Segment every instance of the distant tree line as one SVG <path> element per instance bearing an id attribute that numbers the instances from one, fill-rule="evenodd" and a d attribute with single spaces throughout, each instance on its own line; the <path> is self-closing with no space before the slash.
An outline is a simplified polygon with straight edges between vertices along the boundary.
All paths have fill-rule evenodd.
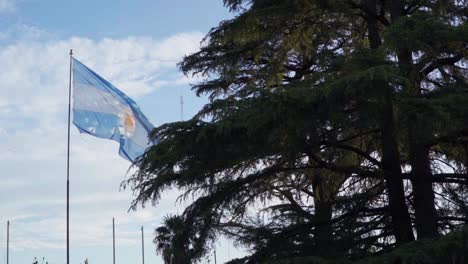
<path id="1" fill-rule="evenodd" d="M 185 57 L 179 67 L 184 73 L 201 75 L 205 79 L 192 87 L 196 95 L 207 95 L 211 100 L 190 120 L 165 124 L 155 129 L 151 136 L 161 141 L 137 161 L 138 171 L 125 184 L 137 194 L 132 208 L 148 203 L 157 203 L 165 191 L 177 188 L 185 192 L 181 199 L 194 199 L 183 213 L 156 231 L 158 251 L 170 250 L 170 245 L 184 252 L 182 260 L 173 263 L 194 263 L 204 258 L 218 235 L 226 235 L 250 250 L 251 255 L 231 263 L 261 263 L 266 261 L 315 256 L 327 258 L 359 258 L 388 251 L 410 241 L 438 237 L 466 224 L 468 219 L 468 26 L 468 0 L 224 0 L 224 4 L 235 14 L 234 18 L 223 21 L 206 36 L 199 52 Z M 175 228 L 168 232 L 169 224 Z"/>

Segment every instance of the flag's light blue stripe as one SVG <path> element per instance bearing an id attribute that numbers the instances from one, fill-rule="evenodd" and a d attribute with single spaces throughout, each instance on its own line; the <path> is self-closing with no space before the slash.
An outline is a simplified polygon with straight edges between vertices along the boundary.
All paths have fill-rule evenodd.
<path id="1" fill-rule="evenodd" d="M 120 142 L 122 146 L 119 151 L 119 155 L 123 156 L 132 161 L 139 157 L 143 153 L 144 153 L 147 147 L 143 147 L 140 145 L 136 143 L 131 139 L 127 139 Z"/>

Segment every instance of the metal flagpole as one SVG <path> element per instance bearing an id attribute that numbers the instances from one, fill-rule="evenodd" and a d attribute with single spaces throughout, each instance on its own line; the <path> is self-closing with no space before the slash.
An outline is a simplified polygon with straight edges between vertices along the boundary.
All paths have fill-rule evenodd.
<path id="1" fill-rule="evenodd" d="M 69 82 L 68 115 L 68 125 L 67 158 L 67 181 L 66 214 L 66 236 L 67 260 L 67 264 L 71 263 L 70 262 L 69 247 L 69 198 L 70 186 L 69 182 L 70 166 L 70 130 L 71 108 L 71 102 L 72 80 L 72 66 L 73 50 L 70 50 L 70 63 Z"/>
<path id="2" fill-rule="evenodd" d="M 114 217 L 112 221 L 113 225 L 113 264 L 115 264 L 116 260 L 115 262 L 116 259 L 115 258 L 115 221 Z"/>
<path id="3" fill-rule="evenodd" d="M 142 237 L 142 264 L 146 263 L 145 262 L 144 247 L 144 230 L 142 225 L 141 229 Z"/>
<path id="4" fill-rule="evenodd" d="M 183 96 L 180 96 L 180 115 L 181 121 L 184 121 L 184 103 Z"/>
<path id="5" fill-rule="evenodd" d="M 11 222 L 7 221 L 7 246 L 6 259 L 6 263 L 9 264 L 9 233 L 10 223 Z"/>

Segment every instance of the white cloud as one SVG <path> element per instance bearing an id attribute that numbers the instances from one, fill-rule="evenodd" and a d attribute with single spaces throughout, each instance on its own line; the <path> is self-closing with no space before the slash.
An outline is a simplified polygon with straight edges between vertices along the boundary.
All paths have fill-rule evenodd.
<path id="1" fill-rule="evenodd" d="M 203 35 L 199 33 L 183 33 L 161 40 L 144 37 L 132 37 L 121 39 L 107 39 L 95 40 L 76 37 L 63 40 L 20 40 L 0 47 L 0 148 L 0 166 L 2 170 L 2 183 L 0 187 L 0 199 L 7 202 L 0 203 L 0 223 L 11 219 L 14 236 L 12 246 L 16 251 L 40 249 L 64 249 L 65 215 L 66 129 L 69 60 L 68 53 L 72 47 L 77 58 L 113 83 L 127 94 L 137 99 L 153 92 L 163 84 L 185 84 L 188 80 L 176 72 L 176 64 L 185 54 L 195 52 Z M 130 245 L 138 243 L 138 225 L 145 224 L 149 227 L 155 225 L 164 215 L 178 210 L 174 203 L 177 193 L 169 193 L 156 211 L 152 207 L 132 213 L 127 212 L 132 196 L 129 192 L 119 192 L 121 181 L 125 179 L 129 163 L 118 156 L 116 142 L 103 140 L 80 134 L 73 127 L 72 131 L 71 176 L 71 246 L 95 246 L 108 244 L 112 216 L 116 218 L 120 229 L 118 245 Z M 146 240 L 151 241 L 152 232 L 148 231 Z M 0 9 L 8 2 L 0 1 Z M 4 240 L 0 233 L 0 241 Z"/>
<path id="2" fill-rule="evenodd" d="M 198 33 L 182 33 L 160 40 L 147 37 L 131 37 L 119 39 L 102 39 L 96 40 L 77 37 L 60 40 L 46 32 L 26 26 L 18 26 L 15 30 L 21 33 L 12 41 L 10 34 L 5 35 L 10 44 L 0 45 L 0 149 L 0 166 L 2 170 L 0 190 L 0 212 L 0 223 L 5 223 L 8 218 L 12 221 L 12 249 L 24 255 L 47 250 L 58 252 L 50 263 L 63 263 L 65 226 L 66 123 L 68 96 L 69 49 L 74 48 L 74 56 L 138 101 L 158 89 L 168 86 L 178 86 L 196 82 L 197 78 L 188 78 L 177 72 L 176 63 L 186 54 L 196 51 L 204 34 Z M 121 181 L 126 178 L 129 164 L 117 155 L 118 147 L 116 142 L 80 135 L 73 126 L 72 131 L 71 169 L 71 248 L 94 247 L 107 247 L 109 243 L 112 217 L 116 218 L 118 233 L 117 245 L 126 248 L 134 248 L 139 241 L 139 225 L 145 225 L 148 252 L 153 252 L 151 242 L 154 228 L 165 215 L 181 212 L 184 207 L 174 203 L 179 192 L 168 192 L 157 208 L 151 207 L 128 213 L 128 208 L 133 197 L 129 191 L 119 192 Z M 85 258 L 74 250 L 72 257 L 74 263 Z M 0 246 L 4 245 L 5 233 L 0 233 Z M 110 256 L 111 252 L 105 251 L 101 260 Z"/>
<path id="3" fill-rule="evenodd" d="M 40 115 L 56 113 L 66 100 L 68 81 L 68 49 L 74 48 L 75 57 L 102 75 L 132 97 L 138 97 L 150 93 L 156 88 L 153 84 L 161 75 L 169 70 L 175 70 L 176 64 L 182 56 L 196 50 L 202 35 L 198 33 L 185 33 L 160 41 L 149 38 L 105 39 L 97 41 L 83 38 L 75 38 L 54 42 L 21 42 L 17 44 L 4 47 L 0 53 L 1 68 L 0 77 L 0 84 L 9 91 L 0 98 L 0 106 L 3 111 L 16 110 L 25 115 Z"/>

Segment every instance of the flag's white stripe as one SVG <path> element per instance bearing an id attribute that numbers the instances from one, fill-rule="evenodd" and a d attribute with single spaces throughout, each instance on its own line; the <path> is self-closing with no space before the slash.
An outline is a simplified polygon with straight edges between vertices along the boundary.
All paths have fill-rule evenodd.
<path id="1" fill-rule="evenodd" d="M 88 111 L 115 114 L 129 112 L 131 112 L 131 108 L 126 104 L 124 104 L 118 100 L 115 96 L 110 93 L 103 90 L 90 85 L 80 83 L 76 83 L 74 87 L 74 92 L 73 99 L 74 97 L 73 108 L 75 109 L 79 109 Z"/>

